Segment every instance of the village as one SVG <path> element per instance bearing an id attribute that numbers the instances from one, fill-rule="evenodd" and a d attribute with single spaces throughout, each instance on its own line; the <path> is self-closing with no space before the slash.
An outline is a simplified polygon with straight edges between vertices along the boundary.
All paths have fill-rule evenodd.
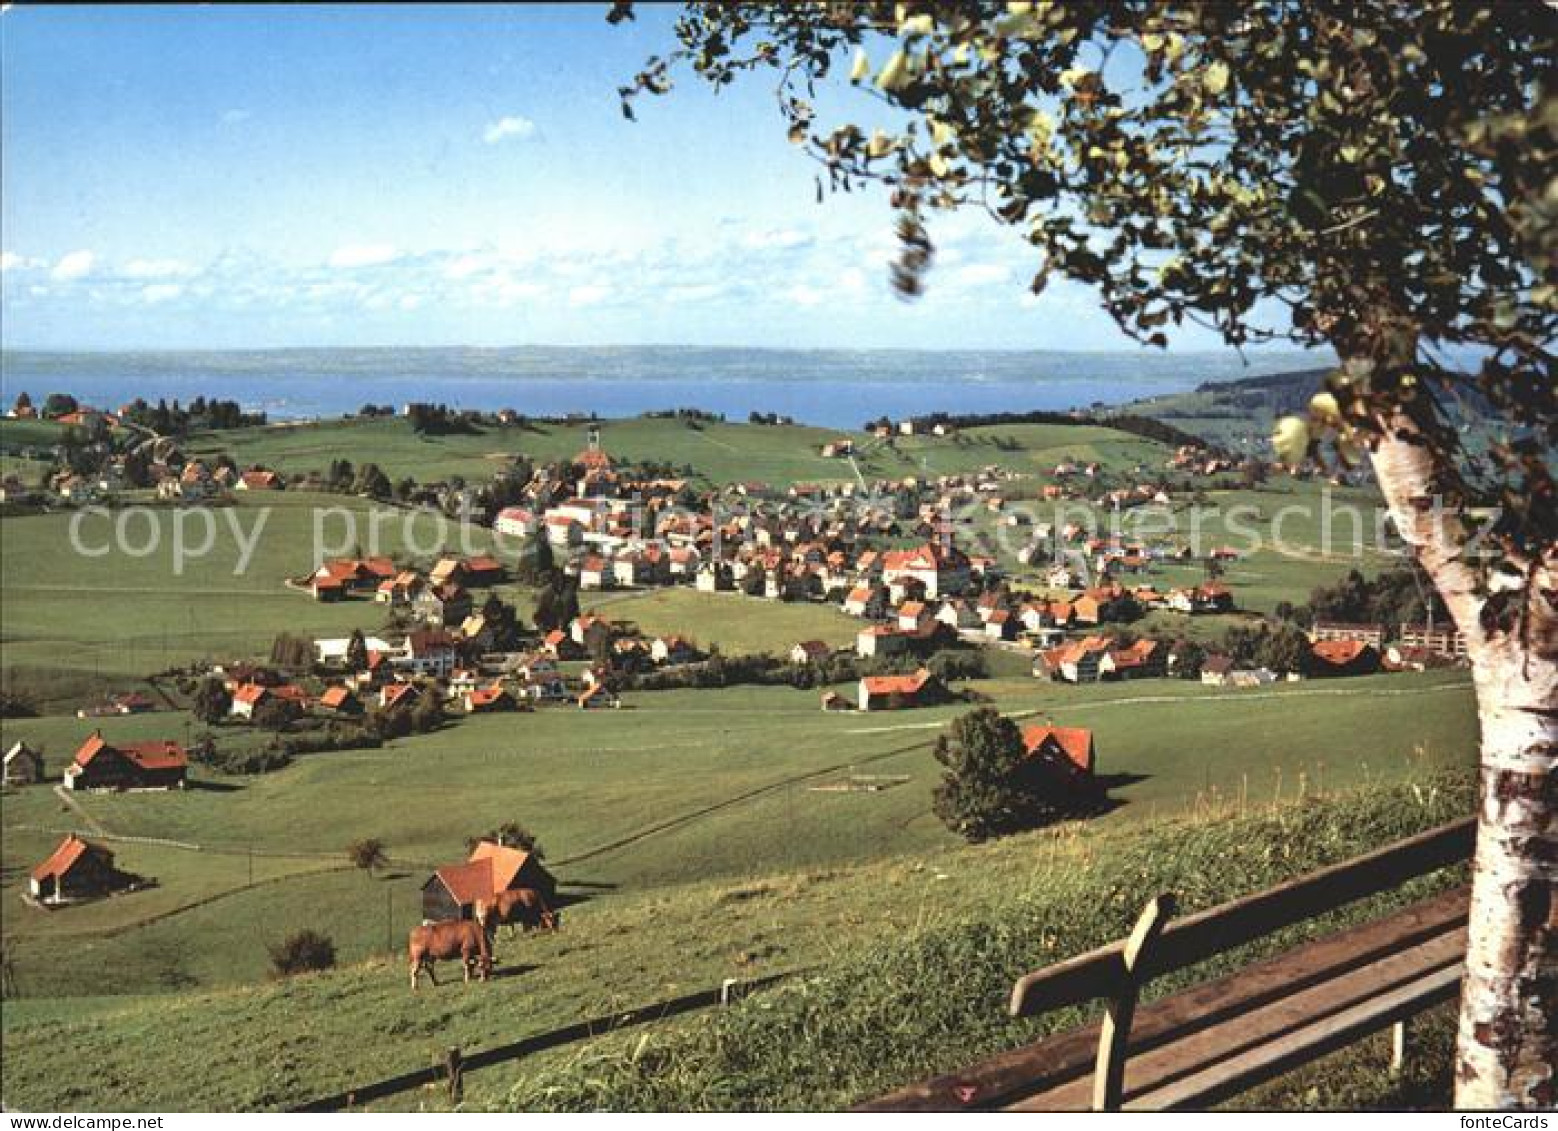
<path id="1" fill-rule="evenodd" d="M 1086 516 L 1173 505 L 1175 494 L 1231 469 L 1222 457 L 1184 445 L 1160 469 L 1181 476 L 1176 487 L 1138 467 L 1135 487 L 1099 486 L 1099 466 L 1063 460 L 1042 476 L 1017 476 L 993 464 L 970 474 L 773 489 L 753 481 L 697 492 L 687 480 L 643 475 L 612 460 L 597 423 L 572 461 L 539 466 L 490 517 L 492 553 L 441 556 L 421 568 L 389 555 L 328 558 L 278 583 L 318 603 L 359 605 L 382 621 L 334 638 L 279 635 L 268 660 L 243 656 L 178 675 L 207 731 L 191 750 L 172 739 L 113 744 L 97 729 L 83 739 L 60 779 L 65 791 L 121 791 L 185 789 L 192 760 L 230 769 L 246 763 L 216 753 L 239 734 L 273 752 L 248 766 L 280 767 L 296 752 L 347 749 L 454 726 L 461 717 L 540 710 L 622 708 L 626 692 L 753 683 L 816 689 L 823 712 L 898 711 L 957 702 L 961 677 L 980 673 L 988 654 L 1019 658 L 1035 680 L 1077 685 L 1145 679 L 1179 679 L 1224 688 L 1455 665 L 1466 653 L 1460 634 L 1428 624 L 1347 623 L 1318 619 L 1277 659 L 1224 653 L 1185 638 L 1138 634 L 1132 626 L 1156 610 L 1196 617 L 1236 613 L 1236 593 L 1223 577 L 1241 552 L 1219 544 L 1200 555 L 1183 539 L 1102 533 Z M 860 622 L 852 647 L 801 638 L 762 656 L 725 656 L 698 643 L 696 630 L 648 636 L 603 612 L 579 610 L 585 600 L 678 587 L 735 604 L 743 601 L 827 605 Z M 535 892 L 520 912 L 527 927 L 556 924 L 557 881 L 522 849 L 482 841 L 468 861 L 440 868 L 426 881 L 426 920 L 466 920 L 508 891 Z M 154 883 L 117 867 L 110 847 L 72 833 L 31 870 L 29 898 L 37 908 L 56 908 Z M 165 446 L 149 466 L 157 500 L 192 504 L 235 491 L 280 491 L 287 485 L 275 470 L 178 457 Z M 1096 767 L 1093 731 L 1049 722 L 1022 732 L 1033 765 L 1075 781 L 1091 779 Z M 145 714 L 164 705 L 133 690 L 83 705 L 81 719 Z M 43 759 L 21 741 L 4 754 L 4 784 L 13 789 L 43 780 Z M 502 596 L 518 575 L 541 593 L 529 626 Z M 1037 521 L 1035 506 L 1096 507 L 1063 524 Z M 1159 585 L 1154 575 L 1173 568 L 1205 568 L 1198 584 Z M 853 440 L 825 443 L 825 459 L 853 458 Z M 654 711 L 654 696 L 638 695 L 631 709 Z M 915 429 L 878 427 L 877 440 Z M 73 484 L 55 482 L 63 501 Z"/>

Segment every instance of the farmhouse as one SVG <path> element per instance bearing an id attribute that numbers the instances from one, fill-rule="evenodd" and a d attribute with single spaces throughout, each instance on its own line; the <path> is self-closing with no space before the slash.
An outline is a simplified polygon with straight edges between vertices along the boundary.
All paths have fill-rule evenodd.
<path id="1" fill-rule="evenodd" d="M 490 900 L 499 892 L 529 888 L 539 892 L 549 905 L 556 901 L 556 882 L 532 852 L 483 840 L 478 842 L 465 863 L 439 868 L 422 887 L 423 918 L 434 922 L 471 918 L 476 902 Z"/>
<path id="2" fill-rule="evenodd" d="M 882 615 L 886 607 L 886 590 L 879 586 L 863 585 L 851 590 L 847 595 L 842 606 L 844 612 L 855 617 L 876 617 Z"/>
<path id="3" fill-rule="evenodd" d="M 1368 674 L 1379 671 L 1381 664 L 1380 653 L 1374 646 L 1360 640 L 1348 640 L 1330 639 L 1313 643 L 1310 650 L 1311 674 L 1317 677 L 1347 676 Z"/>
<path id="4" fill-rule="evenodd" d="M 380 690 L 379 707 L 387 711 L 395 708 L 412 706 L 420 696 L 420 692 L 415 684 L 398 682 L 384 685 Z"/>
<path id="5" fill-rule="evenodd" d="M 498 534 L 514 537 L 527 537 L 535 535 L 539 530 L 540 524 L 533 511 L 521 507 L 513 506 L 500 510 L 494 522 L 494 529 Z"/>
<path id="6" fill-rule="evenodd" d="M 233 693 L 229 712 L 234 718 L 252 719 L 255 713 L 271 696 L 270 688 L 251 683 L 242 685 Z"/>
<path id="7" fill-rule="evenodd" d="M 701 654 L 695 644 L 685 638 L 678 635 L 655 638 L 650 647 L 650 658 L 657 664 L 682 664 L 694 662 L 701 659 Z"/>
<path id="8" fill-rule="evenodd" d="M 413 614 L 418 620 L 440 627 L 456 626 L 471 614 L 472 604 L 469 592 L 456 582 L 451 581 L 441 584 L 433 585 L 420 591 L 412 601 Z"/>
<path id="9" fill-rule="evenodd" d="M 1214 654 L 1206 657 L 1201 668 L 1201 681 L 1204 686 L 1225 686 L 1231 684 L 1234 662 L 1230 656 Z"/>
<path id="10" fill-rule="evenodd" d="M 902 654 L 910 650 L 912 635 L 892 626 L 878 625 L 864 629 L 857 635 L 856 652 L 861 658 Z"/>
<path id="11" fill-rule="evenodd" d="M 917 549 L 906 551 L 889 551 L 882 555 L 882 581 L 894 589 L 901 589 L 909 582 L 917 583 L 924 597 L 934 599 L 961 593 L 969 586 L 971 575 L 969 558 L 954 547 L 929 542 Z"/>
<path id="12" fill-rule="evenodd" d="M 116 745 L 109 744 L 99 731 L 94 731 L 78 750 L 64 773 L 63 784 L 71 790 L 112 789 L 167 789 L 184 787 L 188 764 L 187 754 L 178 744 L 170 741 L 157 741 Z"/>
<path id="13" fill-rule="evenodd" d="M 362 710 L 362 704 L 352 690 L 343 686 L 333 686 L 325 690 L 320 697 L 318 704 L 321 710 L 329 714 L 348 716 L 360 714 Z"/>
<path id="14" fill-rule="evenodd" d="M 1167 663 L 1167 647 L 1160 642 L 1145 637 L 1127 647 L 1110 649 L 1100 662 L 1099 669 L 1101 677 L 1125 679 L 1160 677 L 1165 674 Z"/>
<path id="15" fill-rule="evenodd" d="M 0 774 L 0 784 L 8 786 L 17 786 L 36 783 L 42 781 L 44 772 L 42 755 L 22 741 L 18 741 L 4 754 L 3 770 Z"/>
<path id="16" fill-rule="evenodd" d="M 789 652 L 790 662 L 798 665 L 819 662 L 825 659 L 831 654 L 832 650 L 826 643 L 820 640 L 809 640 L 796 643 Z"/>
<path id="17" fill-rule="evenodd" d="M 235 485 L 237 490 L 281 490 L 284 485 L 278 473 L 268 470 L 256 468 L 243 472 Z"/>
<path id="18" fill-rule="evenodd" d="M 407 638 L 401 655 L 393 657 L 394 666 L 401 670 L 416 674 L 444 678 L 453 671 L 456 659 L 456 645 L 452 636 L 440 629 L 426 629 L 411 632 Z"/>
<path id="19" fill-rule="evenodd" d="M 861 679 L 859 686 L 859 709 L 863 711 L 911 708 L 930 705 L 945 698 L 945 687 L 927 670 L 922 668 L 908 675 L 868 676 Z"/>
<path id="20" fill-rule="evenodd" d="M 424 579 L 414 570 L 403 570 L 379 582 L 376 588 L 374 598 L 376 602 L 390 604 L 392 608 L 409 606 L 425 585 Z"/>
<path id="21" fill-rule="evenodd" d="M 513 710 L 515 706 L 514 698 L 508 690 L 497 684 L 488 688 L 474 689 L 464 695 L 464 708 L 468 714 L 503 712 Z"/>
<path id="22" fill-rule="evenodd" d="M 1095 746 L 1093 732 L 1087 728 L 1057 727 L 1050 724 L 1023 728 L 1022 737 L 1028 765 L 1042 767 L 1047 774 L 1060 776 L 1068 780 L 1083 776 L 1091 777 L 1095 771 Z"/>
<path id="23" fill-rule="evenodd" d="M 31 870 L 28 890 L 34 898 L 47 905 L 59 905 L 107 895 L 127 885 L 133 878 L 115 869 L 113 852 L 103 846 L 89 842 L 71 833 L 64 838 L 49 857 Z"/>
<path id="24" fill-rule="evenodd" d="M 1090 636 L 1043 652 L 1035 666 L 1035 674 L 1048 675 L 1051 679 L 1074 683 L 1097 682 L 1101 676 L 1102 661 L 1111 648 L 1111 639 L 1101 636 Z"/>

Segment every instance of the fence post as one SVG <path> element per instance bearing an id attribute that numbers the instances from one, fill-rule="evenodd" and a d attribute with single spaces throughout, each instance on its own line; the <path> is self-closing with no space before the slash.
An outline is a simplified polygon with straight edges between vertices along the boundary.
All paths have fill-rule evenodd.
<path id="1" fill-rule="evenodd" d="M 1122 1103 L 1124 1070 L 1128 1052 L 1129 1035 L 1140 990 L 1147 979 L 1151 946 L 1176 910 L 1176 901 L 1174 895 L 1165 893 L 1154 898 L 1144 907 L 1123 949 L 1124 984 L 1110 1001 L 1102 1023 L 1094 1070 L 1092 1104 L 1093 1111 L 1118 1111 Z"/>
<path id="2" fill-rule="evenodd" d="M 450 1102 L 457 1105 L 463 1100 L 463 1077 L 462 1054 L 458 1046 L 449 1049 L 446 1055 L 446 1069 L 448 1080 L 448 1090 Z"/>
<path id="3" fill-rule="evenodd" d="M 733 990 L 738 984 L 738 980 L 734 978 L 727 978 L 722 981 L 719 993 L 719 1005 L 724 1006 L 731 1004 Z"/>
<path id="4" fill-rule="evenodd" d="M 1403 1019 L 1394 1023 L 1391 1029 L 1391 1048 L 1390 1073 L 1395 1076 L 1402 1073 L 1405 1067 L 1408 1048 L 1408 1041 L 1407 1020 Z"/>

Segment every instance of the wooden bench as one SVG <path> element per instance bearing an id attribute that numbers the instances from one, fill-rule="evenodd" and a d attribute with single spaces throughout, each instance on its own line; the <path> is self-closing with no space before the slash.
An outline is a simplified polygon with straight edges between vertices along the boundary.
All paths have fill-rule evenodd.
<path id="1" fill-rule="evenodd" d="M 1390 1026 L 1395 1026 L 1394 1064 L 1405 1054 L 1405 1020 L 1457 995 L 1465 946 L 1468 888 L 1449 890 L 1386 917 L 1349 928 L 1140 1007 L 1137 998 L 1150 978 L 1196 965 L 1222 953 L 1471 857 L 1475 822 L 1468 820 L 1436 828 L 1351 861 L 1184 918 L 1173 919 L 1174 897 L 1162 894 L 1147 904 L 1129 938 L 1022 977 L 1013 988 L 1009 1012 L 1024 1017 L 1105 998 L 1108 1011 L 1099 1022 L 1050 1037 L 858 1106 L 864 1111 L 1184 1109 L 1210 1106 Z"/>

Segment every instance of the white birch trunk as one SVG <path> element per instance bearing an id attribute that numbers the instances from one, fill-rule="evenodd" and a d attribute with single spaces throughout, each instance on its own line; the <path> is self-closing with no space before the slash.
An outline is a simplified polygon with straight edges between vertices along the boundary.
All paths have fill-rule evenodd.
<path id="1" fill-rule="evenodd" d="M 1399 419 L 1371 456 L 1376 473 L 1399 530 L 1435 584 L 1467 640 L 1476 689 L 1481 735 L 1477 841 L 1474 859 L 1468 947 L 1458 1037 L 1454 1103 L 1459 1108 L 1494 1109 L 1552 1108 L 1558 1101 L 1558 801 L 1558 607 L 1558 574 L 1550 549 L 1528 578 L 1532 588 L 1524 627 L 1483 628 L 1484 595 L 1478 591 L 1476 570 L 1462 557 L 1467 535 L 1457 516 L 1434 506 L 1434 457 L 1408 421 Z"/>

